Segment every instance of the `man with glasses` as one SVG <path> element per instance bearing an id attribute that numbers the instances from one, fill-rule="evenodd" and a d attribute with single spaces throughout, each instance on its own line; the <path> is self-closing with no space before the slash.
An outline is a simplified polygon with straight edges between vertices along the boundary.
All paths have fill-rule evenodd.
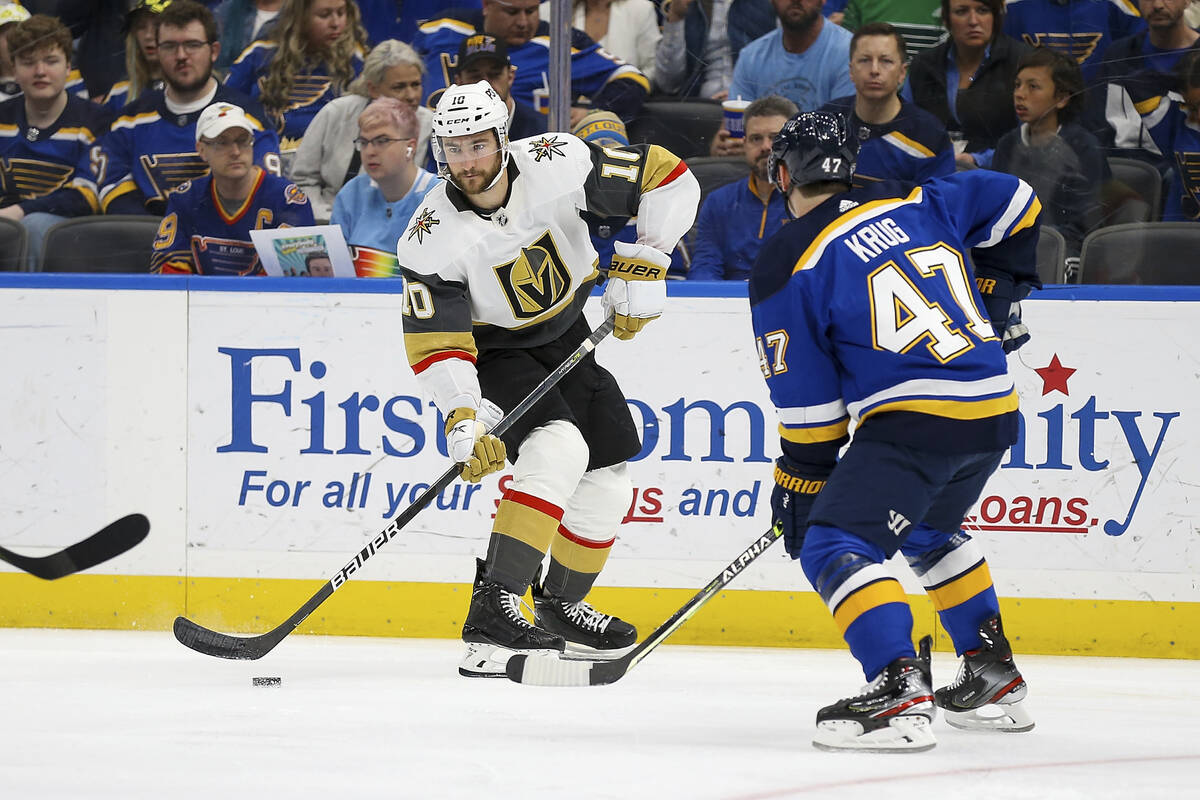
<path id="1" fill-rule="evenodd" d="M 166 211 L 153 246 L 150 271 L 166 274 L 242 275 L 263 274 L 260 262 L 250 237 L 250 230 L 314 225 L 310 202 L 300 189 L 292 183 L 253 164 L 254 139 L 260 128 L 236 105 L 219 102 L 205 108 L 197 121 L 195 147 L 212 174 L 181 184 L 168 198 Z"/>
<path id="2" fill-rule="evenodd" d="M 411 216 L 426 195 L 439 181 L 436 176 L 416 165 L 413 160 L 418 135 L 416 114 L 408 105 L 389 97 L 380 97 L 369 104 L 358 117 L 359 133 L 354 145 L 360 153 L 364 171 L 344 185 L 335 197 L 330 223 L 341 226 L 347 243 L 355 247 L 355 263 L 365 263 L 363 249 L 370 248 L 372 264 L 383 258 L 395 264 L 396 243 L 405 233 Z"/>
<path id="3" fill-rule="evenodd" d="M 203 176 L 209 168 L 195 148 L 197 120 L 202 111 L 214 103 L 222 102 L 242 107 L 253 128 L 253 162 L 278 176 L 279 172 L 279 141 L 275 132 L 264 127 L 265 114 L 259 104 L 216 80 L 211 73 L 220 50 L 214 16 L 206 7 L 192 0 L 175 0 L 156 16 L 157 53 L 163 72 L 165 88 L 146 92 L 124 110 L 92 155 L 102 212 L 110 214 L 163 214 L 169 193 L 185 182 Z"/>

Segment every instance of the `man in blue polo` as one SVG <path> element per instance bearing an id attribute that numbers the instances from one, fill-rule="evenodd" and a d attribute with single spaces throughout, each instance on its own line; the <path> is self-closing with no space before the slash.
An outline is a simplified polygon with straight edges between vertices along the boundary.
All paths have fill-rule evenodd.
<path id="1" fill-rule="evenodd" d="M 744 113 L 745 146 L 743 155 L 751 170 L 749 177 L 716 189 L 705 199 L 698 216 L 691 265 L 687 276 L 688 280 L 747 280 L 762 243 L 779 229 L 787 220 L 783 198 L 767 178 L 767 161 L 775 135 L 798 109 L 794 103 L 779 95 L 768 95 L 752 102 Z"/>

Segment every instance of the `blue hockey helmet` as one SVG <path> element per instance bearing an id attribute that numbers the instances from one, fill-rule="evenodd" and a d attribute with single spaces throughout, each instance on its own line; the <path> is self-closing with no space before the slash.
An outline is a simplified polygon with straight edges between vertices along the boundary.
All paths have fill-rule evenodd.
<path id="1" fill-rule="evenodd" d="M 846 118 L 842 114 L 819 111 L 808 111 L 800 113 L 788 120 L 774 139 L 768 161 L 768 174 L 772 183 L 786 196 L 791 188 L 818 182 L 835 181 L 850 184 L 858 154 L 858 141 L 850 135 Z M 781 163 L 788 166 L 789 186 L 780 184 L 779 167 Z"/>

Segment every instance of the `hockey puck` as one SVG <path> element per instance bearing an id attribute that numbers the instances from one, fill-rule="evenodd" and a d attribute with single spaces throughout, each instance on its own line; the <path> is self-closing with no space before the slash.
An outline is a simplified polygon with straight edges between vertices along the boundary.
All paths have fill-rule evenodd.
<path id="1" fill-rule="evenodd" d="M 252 683 L 254 687 L 277 687 L 281 686 L 282 681 L 281 677 L 252 677 Z"/>

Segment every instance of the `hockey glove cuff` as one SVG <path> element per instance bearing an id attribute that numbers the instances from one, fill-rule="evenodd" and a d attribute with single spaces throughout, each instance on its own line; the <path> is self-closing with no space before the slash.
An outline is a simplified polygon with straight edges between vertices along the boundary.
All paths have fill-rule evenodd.
<path id="1" fill-rule="evenodd" d="M 798 465 L 785 455 L 777 459 L 774 474 L 775 485 L 771 496 L 772 524 L 782 525 L 785 548 L 793 560 L 799 558 L 808 524 L 808 517 L 819 493 L 826 483 L 825 478 L 814 478 L 803 475 Z"/>
<path id="2" fill-rule="evenodd" d="M 670 263 L 670 256 L 648 245 L 623 242 L 614 242 L 614 254 L 611 259 L 602 307 L 606 316 L 611 313 L 614 317 L 614 334 L 618 339 L 629 340 L 650 321 L 660 316 L 665 307 L 666 297 L 665 280 Z"/>

